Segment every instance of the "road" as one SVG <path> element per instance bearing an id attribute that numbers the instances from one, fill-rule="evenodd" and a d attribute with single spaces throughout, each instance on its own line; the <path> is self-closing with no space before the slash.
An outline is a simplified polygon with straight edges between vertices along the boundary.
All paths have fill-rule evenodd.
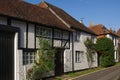
<path id="1" fill-rule="evenodd" d="M 104 70 L 93 73 L 84 76 L 80 76 L 80 77 L 75 78 L 71 80 L 119 80 L 117 78 L 120 77 L 120 66 L 113 66 L 106 69 Z M 120 80 L 120 79 L 119 79 Z"/>

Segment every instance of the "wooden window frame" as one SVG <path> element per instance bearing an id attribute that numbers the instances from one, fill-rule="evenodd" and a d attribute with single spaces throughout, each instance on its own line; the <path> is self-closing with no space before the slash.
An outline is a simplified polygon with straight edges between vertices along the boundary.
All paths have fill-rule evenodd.
<path id="1" fill-rule="evenodd" d="M 76 51 L 75 54 L 75 62 L 77 63 L 81 63 L 82 61 L 82 56 L 84 52 L 85 51 Z"/>
<path id="2" fill-rule="evenodd" d="M 23 50 L 23 56 L 22 57 L 23 61 L 23 65 L 29 65 L 35 62 L 36 56 L 35 58 L 36 54 L 35 56 L 36 52 L 36 51 L 32 49 L 27 49 L 29 50 Z M 27 58 L 27 59 L 26 60 L 26 58 Z"/>

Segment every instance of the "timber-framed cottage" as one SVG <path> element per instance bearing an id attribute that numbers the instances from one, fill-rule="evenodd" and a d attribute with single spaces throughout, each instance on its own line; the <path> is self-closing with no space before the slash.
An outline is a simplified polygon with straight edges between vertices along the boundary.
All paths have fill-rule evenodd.
<path id="1" fill-rule="evenodd" d="M 52 72 L 50 76 L 60 75 L 66 72 L 75 71 L 76 71 L 89 68 L 86 56 L 86 48 L 84 44 L 84 42 L 87 38 L 92 39 L 94 43 L 96 39 L 96 34 L 89 29 L 83 24 L 78 22 L 78 21 L 73 18 L 63 10 L 59 8 L 48 3 L 44 2 L 38 5 L 34 5 L 26 2 L 22 0 L 0 0 L 0 56 L 0 80 L 22 80 L 26 78 L 26 72 L 35 60 L 35 54 L 39 46 L 38 45 L 38 34 L 41 35 L 41 33 L 46 32 L 46 34 L 44 38 L 53 40 L 52 41 L 52 46 L 56 48 L 57 50 L 55 64 L 55 69 L 53 73 Z M 97 67 L 97 55 L 95 51 L 93 54 L 93 63 L 92 67 Z"/>

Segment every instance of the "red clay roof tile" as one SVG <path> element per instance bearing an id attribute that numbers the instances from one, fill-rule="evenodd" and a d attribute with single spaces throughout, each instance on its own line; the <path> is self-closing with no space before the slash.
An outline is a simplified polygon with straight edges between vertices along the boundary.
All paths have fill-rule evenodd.
<path id="1" fill-rule="evenodd" d="M 111 34 L 117 37 L 119 36 L 115 33 L 113 32 L 112 32 L 106 28 L 106 27 L 101 24 L 97 24 L 99 25 L 90 26 L 90 29 L 96 33 L 98 35 L 102 35 Z"/>
<path id="2" fill-rule="evenodd" d="M 88 28 L 83 24 L 79 22 L 67 13 L 63 10 L 57 7 L 46 2 L 42 2 L 38 5 L 41 7 L 46 8 L 50 7 L 51 9 L 55 11 L 56 14 L 60 17 L 68 24 L 73 28 L 75 28 L 89 33 L 92 34 L 97 35 L 95 33 Z"/>
<path id="3" fill-rule="evenodd" d="M 58 19 L 47 9 L 38 7 L 38 6 L 25 2 L 21 0 L 0 0 L 0 14 L 3 15 L 4 15 L 17 18 L 25 20 L 32 22 L 33 22 L 49 26 L 57 27 L 62 29 L 71 31 L 72 30 L 65 26 L 59 19 Z"/>

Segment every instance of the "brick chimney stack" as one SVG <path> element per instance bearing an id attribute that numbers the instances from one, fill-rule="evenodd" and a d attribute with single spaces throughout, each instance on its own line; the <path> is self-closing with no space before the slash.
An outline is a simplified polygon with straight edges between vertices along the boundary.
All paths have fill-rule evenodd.
<path id="1" fill-rule="evenodd" d="M 113 32 L 112 27 L 110 27 L 110 32 Z"/>

